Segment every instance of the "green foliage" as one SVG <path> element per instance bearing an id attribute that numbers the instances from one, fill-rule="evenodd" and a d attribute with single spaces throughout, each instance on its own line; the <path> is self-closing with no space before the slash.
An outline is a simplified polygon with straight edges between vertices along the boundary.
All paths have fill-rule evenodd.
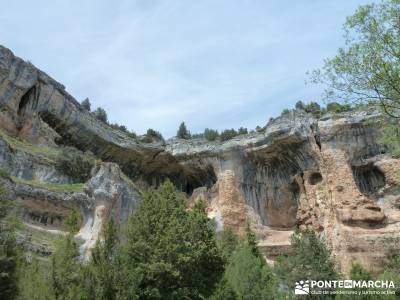
<path id="1" fill-rule="evenodd" d="M 249 248 L 250 250 L 251 248 L 252 253 L 254 256 L 262 258 L 262 256 L 257 246 L 257 239 L 255 234 L 251 229 L 249 223 L 247 223 L 246 228 L 246 241 Z"/>
<path id="2" fill-rule="evenodd" d="M 86 299 L 82 285 L 81 277 L 82 271 L 82 265 L 80 264 L 78 246 L 71 233 L 67 236 L 61 240 L 56 250 L 51 257 L 51 286 L 56 299 Z"/>
<path id="3" fill-rule="evenodd" d="M 216 243 L 214 225 L 207 217 L 204 205 L 200 201 L 191 212 L 186 210 L 185 201 L 182 195 L 176 191 L 172 183 L 167 181 L 156 191 L 151 191 L 144 194 L 142 202 L 136 213 L 131 216 L 128 222 L 125 264 L 128 268 L 128 273 L 125 277 L 137 279 L 140 289 L 138 297 L 142 299 L 180 299 L 184 298 L 199 299 L 210 295 L 223 272 L 223 259 Z"/>
<path id="4" fill-rule="evenodd" d="M 310 102 L 305 105 L 304 110 L 308 113 L 310 113 L 315 116 L 319 117 L 321 113 L 321 106 L 316 102 Z"/>
<path id="5" fill-rule="evenodd" d="M 73 179 L 74 183 L 81 183 L 86 181 L 90 178 L 91 170 L 94 166 L 95 160 L 94 156 L 88 153 L 82 153 L 72 148 L 65 149 L 64 148 L 62 152 L 58 157 L 56 163 L 56 168 Z"/>
<path id="6" fill-rule="evenodd" d="M 299 100 L 301 101 L 296 102 L 295 107 L 296 109 L 303 110 L 305 109 L 305 105 L 303 101 Z"/>
<path id="7" fill-rule="evenodd" d="M 82 107 L 86 110 L 90 112 L 91 110 L 91 104 L 89 98 L 84 99 L 81 103 Z"/>
<path id="8" fill-rule="evenodd" d="M 119 294 L 120 295 L 124 293 L 120 290 L 121 282 L 125 279 L 121 278 L 123 266 L 121 264 L 119 249 L 119 243 L 116 225 L 112 217 L 108 222 L 104 232 L 104 237 L 102 241 L 98 242 L 92 253 L 92 257 L 86 268 L 85 273 L 86 283 L 85 283 L 87 294 L 93 299 L 106 300 L 117 299 Z"/>
<path id="9" fill-rule="evenodd" d="M 400 256 L 393 256 L 385 266 L 384 272 L 379 275 L 377 279 L 380 280 L 386 281 L 386 280 L 395 282 L 394 283 L 396 288 L 396 295 L 388 296 L 385 299 L 387 300 L 398 299 L 398 295 L 400 294 L 400 272 L 399 274 L 400 266 Z"/>
<path id="10" fill-rule="evenodd" d="M 94 111 L 93 110 L 93 115 L 100 121 L 106 124 L 108 124 L 108 117 L 106 112 L 103 108 L 99 107 Z"/>
<path id="11" fill-rule="evenodd" d="M 6 179 L 10 178 L 10 177 L 9 173 L 5 170 L 6 169 L 0 168 L 0 177 L 2 178 L 6 178 Z"/>
<path id="12" fill-rule="evenodd" d="M 221 141 L 226 141 L 231 139 L 237 136 L 238 134 L 238 133 L 235 129 L 231 128 L 233 129 L 225 129 L 225 130 L 221 132 L 220 137 L 219 137 Z"/>
<path id="13" fill-rule="evenodd" d="M 357 263 L 353 263 L 350 272 L 350 279 L 357 281 L 360 280 L 360 281 L 364 281 L 373 280 L 372 275 L 363 268 L 362 267 L 362 266 Z M 368 290 L 368 288 L 357 288 L 353 289 L 356 290 L 361 293 L 361 295 L 357 297 L 359 299 L 366 300 L 370 300 L 377 299 L 375 295 L 362 294 L 363 291 L 365 291 L 364 292 Z M 352 299 L 349 297 L 344 296 L 342 297 L 337 297 L 340 299 Z"/>
<path id="14" fill-rule="evenodd" d="M 251 246 L 247 244 L 242 244 L 233 254 L 225 272 L 225 278 L 238 297 L 238 299 L 276 299 L 277 288 L 276 285 L 276 281 L 270 267 L 265 263 L 263 258 L 254 254 Z"/>
<path id="15" fill-rule="evenodd" d="M 84 183 L 65 184 L 61 184 L 45 182 L 34 180 L 28 180 L 21 178 L 12 176 L 11 178 L 14 182 L 29 185 L 33 187 L 35 187 L 44 189 L 55 192 L 66 193 L 82 192 L 84 187 Z"/>
<path id="16" fill-rule="evenodd" d="M 118 123 L 114 123 L 110 124 L 110 126 L 111 128 L 125 132 L 129 132 L 128 131 L 127 127 L 123 125 L 119 125 Z"/>
<path id="17" fill-rule="evenodd" d="M 248 134 L 248 129 L 243 127 L 240 127 L 238 130 L 238 134 L 241 135 Z"/>
<path id="18" fill-rule="evenodd" d="M 76 209 L 72 209 L 70 213 L 67 217 L 65 221 L 65 223 L 70 233 L 74 234 L 78 232 L 80 228 L 81 220 L 80 214 L 78 210 Z"/>
<path id="19" fill-rule="evenodd" d="M 204 131 L 204 136 L 206 140 L 211 141 L 215 141 L 219 136 L 219 134 L 217 130 L 209 129 L 211 128 L 206 128 Z"/>
<path id="20" fill-rule="evenodd" d="M 218 284 L 213 294 L 209 299 L 210 300 L 234 300 L 239 299 L 235 291 L 229 282 L 226 278 L 223 278 Z"/>
<path id="21" fill-rule="evenodd" d="M 291 245 L 291 250 L 287 255 L 279 257 L 275 266 L 276 273 L 281 278 L 282 282 L 288 286 L 292 291 L 294 288 L 294 282 L 307 279 L 320 280 L 336 280 L 340 275 L 336 272 L 334 263 L 331 257 L 330 253 L 321 237 L 312 231 L 302 233 L 297 233 L 292 236 Z"/>
<path id="22" fill-rule="evenodd" d="M 5 133 L 0 129 L 0 138 L 4 140 L 10 147 L 11 149 L 24 152 L 40 158 L 48 162 L 53 163 L 57 158 L 60 154 L 60 151 L 58 149 L 41 145 L 37 145 L 29 143 L 26 141 L 15 138 L 10 136 Z"/>
<path id="23" fill-rule="evenodd" d="M 51 285 L 49 285 L 50 280 L 48 272 L 48 268 L 47 264 L 40 264 L 38 260 L 32 257 L 30 263 L 24 259 L 19 259 L 18 270 L 18 283 L 19 299 L 24 300 L 51 300 L 55 297 L 51 288 Z"/>
<path id="24" fill-rule="evenodd" d="M 239 244 L 239 237 L 229 228 L 224 230 L 218 234 L 218 240 L 217 238 L 218 245 L 221 250 L 222 256 L 226 259 L 224 260 L 228 261 L 232 254 Z"/>
<path id="25" fill-rule="evenodd" d="M 5 220 L 9 210 L 9 206 L 5 206 L 1 202 L 0 217 L 0 299 L 15 299 L 17 295 L 17 262 L 18 258 L 17 253 L 17 248 L 14 231 L 14 228 L 8 224 Z"/>
<path id="26" fill-rule="evenodd" d="M 400 158 L 400 124 L 399 120 L 395 119 L 384 119 L 386 120 L 382 120 L 380 125 L 381 131 L 381 136 L 379 140 L 380 143 L 383 144 L 392 155 L 397 158 Z"/>
<path id="27" fill-rule="evenodd" d="M 290 112 L 290 110 L 289 109 L 285 109 L 281 112 L 281 116 L 284 116 L 289 114 Z"/>
<path id="28" fill-rule="evenodd" d="M 327 104 L 326 109 L 327 112 L 339 113 L 341 112 L 350 111 L 352 108 L 350 104 L 341 104 L 337 102 L 331 102 Z"/>
<path id="29" fill-rule="evenodd" d="M 350 278 L 353 280 L 361 280 L 367 281 L 372 279 L 372 275 L 364 269 L 361 265 L 357 263 L 353 263 L 350 272 Z"/>
<path id="30" fill-rule="evenodd" d="M 202 133 L 195 133 L 197 134 L 192 134 L 191 137 L 193 139 L 200 139 L 204 138 L 204 134 Z"/>
<path id="31" fill-rule="evenodd" d="M 326 60 L 322 68 L 313 72 L 310 79 L 316 83 L 322 83 L 326 85 L 325 97 L 329 100 L 342 100 L 354 102 L 372 103 L 381 106 L 386 114 L 393 117 L 399 117 L 400 99 L 400 69 L 399 65 L 400 51 L 400 38 L 398 26 L 398 22 L 400 15 L 400 2 L 396 0 L 388 0 L 380 3 L 360 6 L 354 14 L 348 18 L 344 25 L 345 35 L 345 46 L 339 49 L 336 56 Z"/>
<path id="32" fill-rule="evenodd" d="M 152 129 L 148 129 L 145 135 L 140 141 L 144 143 L 150 143 L 156 141 L 163 141 L 164 139 L 161 133 Z"/>
<path id="33" fill-rule="evenodd" d="M 184 122 L 182 122 L 179 127 L 178 131 L 177 132 L 177 137 L 181 139 L 190 139 L 191 137 L 190 131 L 187 128 Z"/>

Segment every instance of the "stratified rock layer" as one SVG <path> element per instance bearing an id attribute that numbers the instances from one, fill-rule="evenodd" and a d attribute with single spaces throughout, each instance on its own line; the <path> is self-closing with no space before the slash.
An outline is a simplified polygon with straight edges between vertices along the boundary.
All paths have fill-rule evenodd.
<path id="1" fill-rule="evenodd" d="M 83 151 L 90 150 L 104 161 L 116 162 L 131 179 L 143 181 L 150 185 L 156 185 L 168 178 L 191 197 L 192 202 L 202 198 L 208 202 L 209 215 L 216 218 L 218 230 L 228 225 L 241 233 L 249 221 L 260 237 L 260 246 L 267 258 L 273 260 L 275 256 L 287 250 L 293 230 L 313 229 L 323 233 L 343 271 L 347 273 L 352 261 L 356 260 L 369 270 L 379 272 L 385 259 L 399 251 L 400 194 L 397 181 L 400 168 L 400 161 L 387 155 L 377 143 L 378 133 L 373 121 L 380 115 L 374 110 L 358 111 L 326 116 L 318 120 L 302 111 L 295 111 L 269 122 L 264 131 L 240 136 L 224 143 L 199 140 L 169 140 L 164 143 L 141 144 L 124 133 L 113 129 L 95 119 L 92 114 L 84 110 L 75 99 L 66 92 L 63 86 L 35 67 L 14 56 L 10 50 L 0 46 L 0 128 L 10 134 L 37 144 L 43 144 L 57 147 L 58 143 L 73 146 Z M 91 246 L 98 238 L 104 217 L 112 210 L 125 217 L 135 206 L 137 195 L 133 190 L 129 192 L 126 183 L 121 183 L 122 174 L 116 166 L 105 164 L 86 185 L 85 196 L 91 199 L 82 206 L 91 210 L 80 233 Z M 1 154 L 8 167 L 22 169 L 12 158 L 7 158 L 7 150 L 3 145 Z M 113 205 L 116 198 L 119 204 Z"/>

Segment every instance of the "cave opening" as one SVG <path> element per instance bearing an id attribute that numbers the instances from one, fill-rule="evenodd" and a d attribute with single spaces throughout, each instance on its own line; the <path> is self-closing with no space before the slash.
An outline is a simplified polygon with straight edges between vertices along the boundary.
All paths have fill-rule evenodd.
<path id="1" fill-rule="evenodd" d="M 214 170 L 211 166 L 207 166 L 206 168 L 202 169 L 194 167 L 185 167 L 182 171 L 182 168 L 179 173 L 165 174 L 154 173 L 148 174 L 142 177 L 148 185 L 157 188 L 164 182 L 168 179 L 175 185 L 178 190 L 185 193 L 189 196 L 191 196 L 194 190 L 201 187 L 211 188 L 217 181 L 217 177 Z"/>
<path id="2" fill-rule="evenodd" d="M 312 173 L 309 177 L 309 182 L 311 185 L 315 185 L 321 182 L 323 179 L 322 175 L 319 172 L 316 172 Z"/>
<path id="3" fill-rule="evenodd" d="M 36 86 L 33 86 L 22 96 L 18 106 L 18 110 L 17 113 L 18 115 L 22 115 L 24 110 L 28 103 L 36 97 Z"/>
<path id="4" fill-rule="evenodd" d="M 352 170 L 354 179 L 357 186 L 361 193 L 366 194 L 371 194 L 377 191 L 384 186 L 386 181 L 385 176 L 382 171 L 380 171 L 377 167 L 372 164 L 357 166 L 352 166 Z"/>
<path id="5" fill-rule="evenodd" d="M 196 188 L 203 187 L 211 188 L 216 182 L 217 181 L 217 177 L 215 173 L 213 168 L 211 166 L 207 166 L 207 168 L 200 170 L 199 170 L 189 175 L 191 176 L 186 176 L 181 184 L 176 186 L 180 186 L 182 191 L 186 193 L 186 194 L 190 196 Z"/>

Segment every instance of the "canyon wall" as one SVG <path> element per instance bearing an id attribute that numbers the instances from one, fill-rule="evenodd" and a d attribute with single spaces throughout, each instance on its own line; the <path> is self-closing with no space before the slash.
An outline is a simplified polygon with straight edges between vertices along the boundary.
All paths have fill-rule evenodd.
<path id="1" fill-rule="evenodd" d="M 4 134 L 31 144 L 57 149 L 67 145 L 83 151 L 90 151 L 102 160 L 92 172 L 92 177 L 85 185 L 83 191 L 66 194 L 56 193 L 50 197 L 45 191 L 31 188 L 11 180 L 7 184 L 12 192 L 9 197 L 31 205 L 25 205 L 27 213 L 37 210 L 41 216 L 58 210 L 61 219 L 72 203 L 82 211 L 82 227 L 77 236 L 84 239 L 84 249 L 90 249 L 99 237 L 104 219 L 112 210 L 122 220 L 137 207 L 140 198 L 137 186 L 157 185 L 169 177 L 188 197 L 189 205 L 201 198 L 208 203 L 209 216 L 215 218 L 218 231 L 224 227 L 231 227 L 241 234 L 248 221 L 259 237 L 259 247 L 270 261 L 290 247 L 290 237 L 294 230 L 312 229 L 321 232 L 343 271 L 347 273 L 352 261 L 356 260 L 372 272 L 379 272 L 385 260 L 399 251 L 400 193 L 398 183 L 400 160 L 392 158 L 378 143 L 378 130 L 376 124 L 379 113 L 373 109 L 353 111 L 334 115 L 326 115 L 318 119 L 302 111 L 294 111 L 270 121 L 262 131 L 239 136 L 226 142 L 210 142 L 200 139 L 187 140 L 171 139 L 164 142 L 145 144 L 99 121 L 89 112 L 85 111 L 63 86 L 32 65 L 13 55 L 12 51 L 0 46 L 0 128 Z M 15 177 L 46 182 L 69 183 L 70 178 L 56 170 L 52 164 L 39 156 L 11 146 L 4 137 L 0 137 L 0 166 Z"/>

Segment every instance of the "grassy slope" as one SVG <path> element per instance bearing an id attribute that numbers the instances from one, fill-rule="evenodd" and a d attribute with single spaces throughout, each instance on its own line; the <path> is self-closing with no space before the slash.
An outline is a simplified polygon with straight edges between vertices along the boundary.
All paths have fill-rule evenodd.
<path id="1" fill-rule="evenodd" d="M 0 138 L 7 142 L 9 146 L 13 149 L 28 153 L 35 156 L 39 156 L 50 163 L 54 163 L 56 160 L 58 155 L 60 155 L 61 151 L 57 149 L 46 146 L 40 145 L 35 145 L 10 136 L 6 134 L 0 129 Z"/>
<path id="2" fill-rule="evenodd" d="M 55 192 L 65 193 L 82 192 L 84 187 L 84 183 L 64 184 L 51 183 L 47 182 L 43 182 L 35 180 L 28 180 L 13 176 L 11 177 L 14 182 L 29 185 L 33 187 L 40 188 Z"/>

